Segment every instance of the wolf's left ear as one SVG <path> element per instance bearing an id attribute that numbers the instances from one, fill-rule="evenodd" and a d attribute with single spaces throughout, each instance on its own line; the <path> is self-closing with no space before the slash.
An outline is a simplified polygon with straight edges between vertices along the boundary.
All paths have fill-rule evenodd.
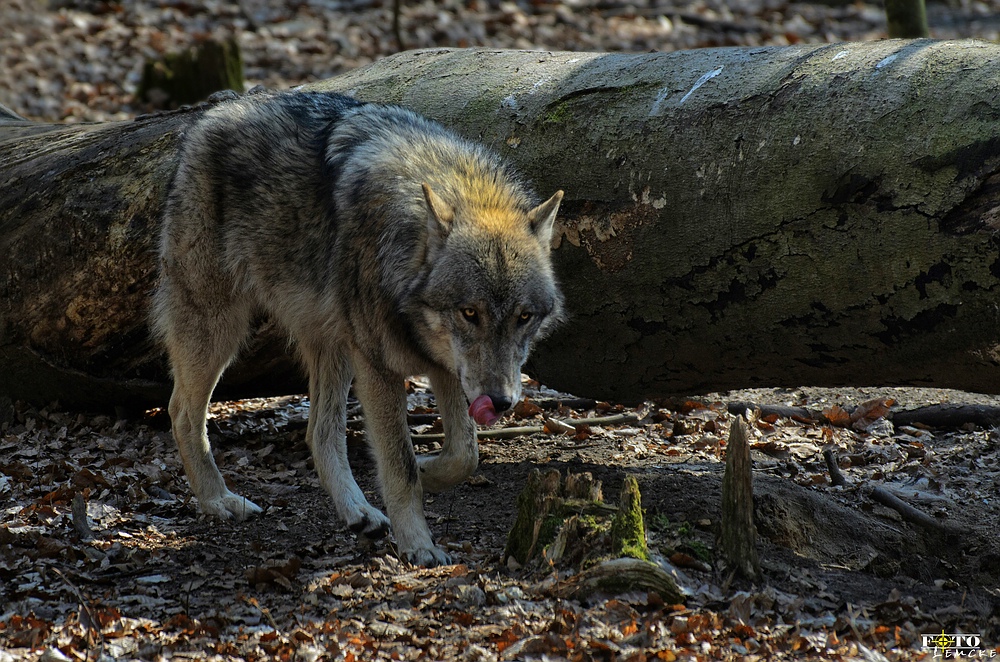
<path id="1" fill-rule="evenodd" d="M 443 244 L 451 230 L 455 210 L 424 182 L 422 187 L 428 210 L 428 255 L 432 253 Z"/>
<path id="2" fill-rule="evenodd" d="M 554 222 L 564 195 L 563 191 L 559 190 L 549 199 L 528 212 L 528 217 L 531 229 L 542 245 L 547 248 L 550 246 Z"/>

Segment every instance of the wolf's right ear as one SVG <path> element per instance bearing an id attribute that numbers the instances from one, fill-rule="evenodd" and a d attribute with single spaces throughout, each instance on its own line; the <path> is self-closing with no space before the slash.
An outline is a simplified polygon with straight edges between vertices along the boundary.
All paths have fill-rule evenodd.
<path id="1" fill-rule="evenodd" d="M 434 251 L 442 245 L 450 232 L 454 218 L 454 209 L 446 202 L 424 182 L 422 188 L 428 211 L 428 240 L 427 253 L 429 257 Z"/>
<path id="2" fill-rule="evenodd" d="M 528 212 L 528 217 L 531 229 L 542 245 L 547 248 L 550 245 L 554 222 L 564 195 L 563 191 L 559 190 L 549 199 Z"/>

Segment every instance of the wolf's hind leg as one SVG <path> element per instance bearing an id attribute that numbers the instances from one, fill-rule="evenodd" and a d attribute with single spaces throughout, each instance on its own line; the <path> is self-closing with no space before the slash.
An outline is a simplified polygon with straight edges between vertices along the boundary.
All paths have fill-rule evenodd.
<path id="1" fill-rule="evenodd" d="M 312 347 L 302 344 L 302 353 L 309 370 L 310 382 L 310 411 L 307 430 L 307 438 L 321 484 L 333 498 L 338 513 L 350 530 L 373 539 L 384 537 L 389 531 L 389 520 L 382 512 L 370 505 L 354 478 L 347 458 L 346 429 L 347 398 L 352 376 L 347 360 L 340 351 L 326 347 Z"/>
<path id="2" fill-rule="evenodd" d="M 207 411 L 212 392 L 223 371 L 235 355 L 249 328 L 250 306 L 240 300 L 230 301 L 223 305 L 193 309 L 188 302 L 192 296 L 190 292 L 174 295 L 166 282 L 159 296 L 156 324 L 166 344 L 173 373 L 174 387 L 169 406 L 173 435 L 178 445 L 187 478 L 203 512 L 225 519 L 243 520 L 262 511 L 260 507 L 228 489 L 213 457 L 206 431 Z"/>
<path id="3" fill-rule="evenodd" d="M 479 458 L 475 424 L 468 412 L 468 404 L 459 380 L 452 374 L 442 371 L 435 371 L 430 374 L 431 385 L 444 425 L 444 442 L 442 451 L 435 455 L 422 455 L 417 457 L 423 489 L 430 492 L 439 492 L 462 482 L 476 470 Z"/>

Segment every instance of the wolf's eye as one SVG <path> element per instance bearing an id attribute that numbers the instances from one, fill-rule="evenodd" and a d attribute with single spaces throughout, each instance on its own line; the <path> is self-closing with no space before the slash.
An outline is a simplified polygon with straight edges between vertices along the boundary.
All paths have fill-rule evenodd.
<path id="1" fill-rule="evenodd" d="M 467 307 L 460 310 L 464 318 L 473 324 L 478 324 L 479 318 L 478 312 L 473 307 Z"/>
<path id="2" fill-rule="evenodd" d="M 532 313 L 527 311 L 522 311 L 519 316 L 518 321 L 518 325 L 523 325 L 527 323 L 532 317 Z"/>

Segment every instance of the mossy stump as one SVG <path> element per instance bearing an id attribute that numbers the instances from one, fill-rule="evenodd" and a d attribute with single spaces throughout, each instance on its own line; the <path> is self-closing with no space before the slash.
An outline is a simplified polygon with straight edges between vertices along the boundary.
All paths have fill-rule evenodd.
<path id="1" fill-rule="evenodd" d="M 641 499 L 638 483 L 634 476 L 627 476 L 624 481 L 620 496 L 618 510 L 612 520 L 610 533 L 613 556 L 628 557 L 643 560 L 650 560 L 648 551 Z"/>
<path id="2" fill-rule="evenodd" d="M 603 503 L 602 484 L 589 473 L 567 474 L 564 480 L 558 470 L 541 471 L 533 469 L 523 490 L 517 500 L 517 519 L 509 534 L 502 560 L 512 567 L 527 566 L 534 563 L 549 569 L 569 570 L 574 574 L 545 589 L 558 596 L 584 599 L 596 593 L 616 594 L 637 590 L 655 591 L 665 602 L 683 602 L 683 595 L 671 576 L 660 566 L 650 561 L 638 483 L 633 476 L 625 478 L 618 507 Z"/>
<path id="3" fill-rule="evenodd" d="M 244 92 L 243 62 L 238 44 L 233 38 L 223 41 L 209 40 L 181 52 L 168 54 L 158 61 L 146 61 L 138 93 L 140 98 L 161 108 L 171 108 L 204 100 L 215 92 L 226 90 Z"/>
<path id="4" fill-rule="evenodd" d="M 598 514 L 609 515 L 614 513 L 616 509 L 603 503 L 601 482 L 593 479 L 591 473 L 567 474 L 565 481 L 558 470 L 549 470 L 544 473 L 534 468 L 530 473 L 525 487 L 517 498 L 518 516 L 509 534 L 503 557 L 505 562 L 512 559 L 522 566 L 544 554 L 550 561 L 567 544 L 569 535 L 564 524 L 567 520 L 575 517 L 574 524 L 581 524 L 580 515 L 585 516 L 584 525 Z M 554 542 L 557 547 L 549 549 Z"/>

